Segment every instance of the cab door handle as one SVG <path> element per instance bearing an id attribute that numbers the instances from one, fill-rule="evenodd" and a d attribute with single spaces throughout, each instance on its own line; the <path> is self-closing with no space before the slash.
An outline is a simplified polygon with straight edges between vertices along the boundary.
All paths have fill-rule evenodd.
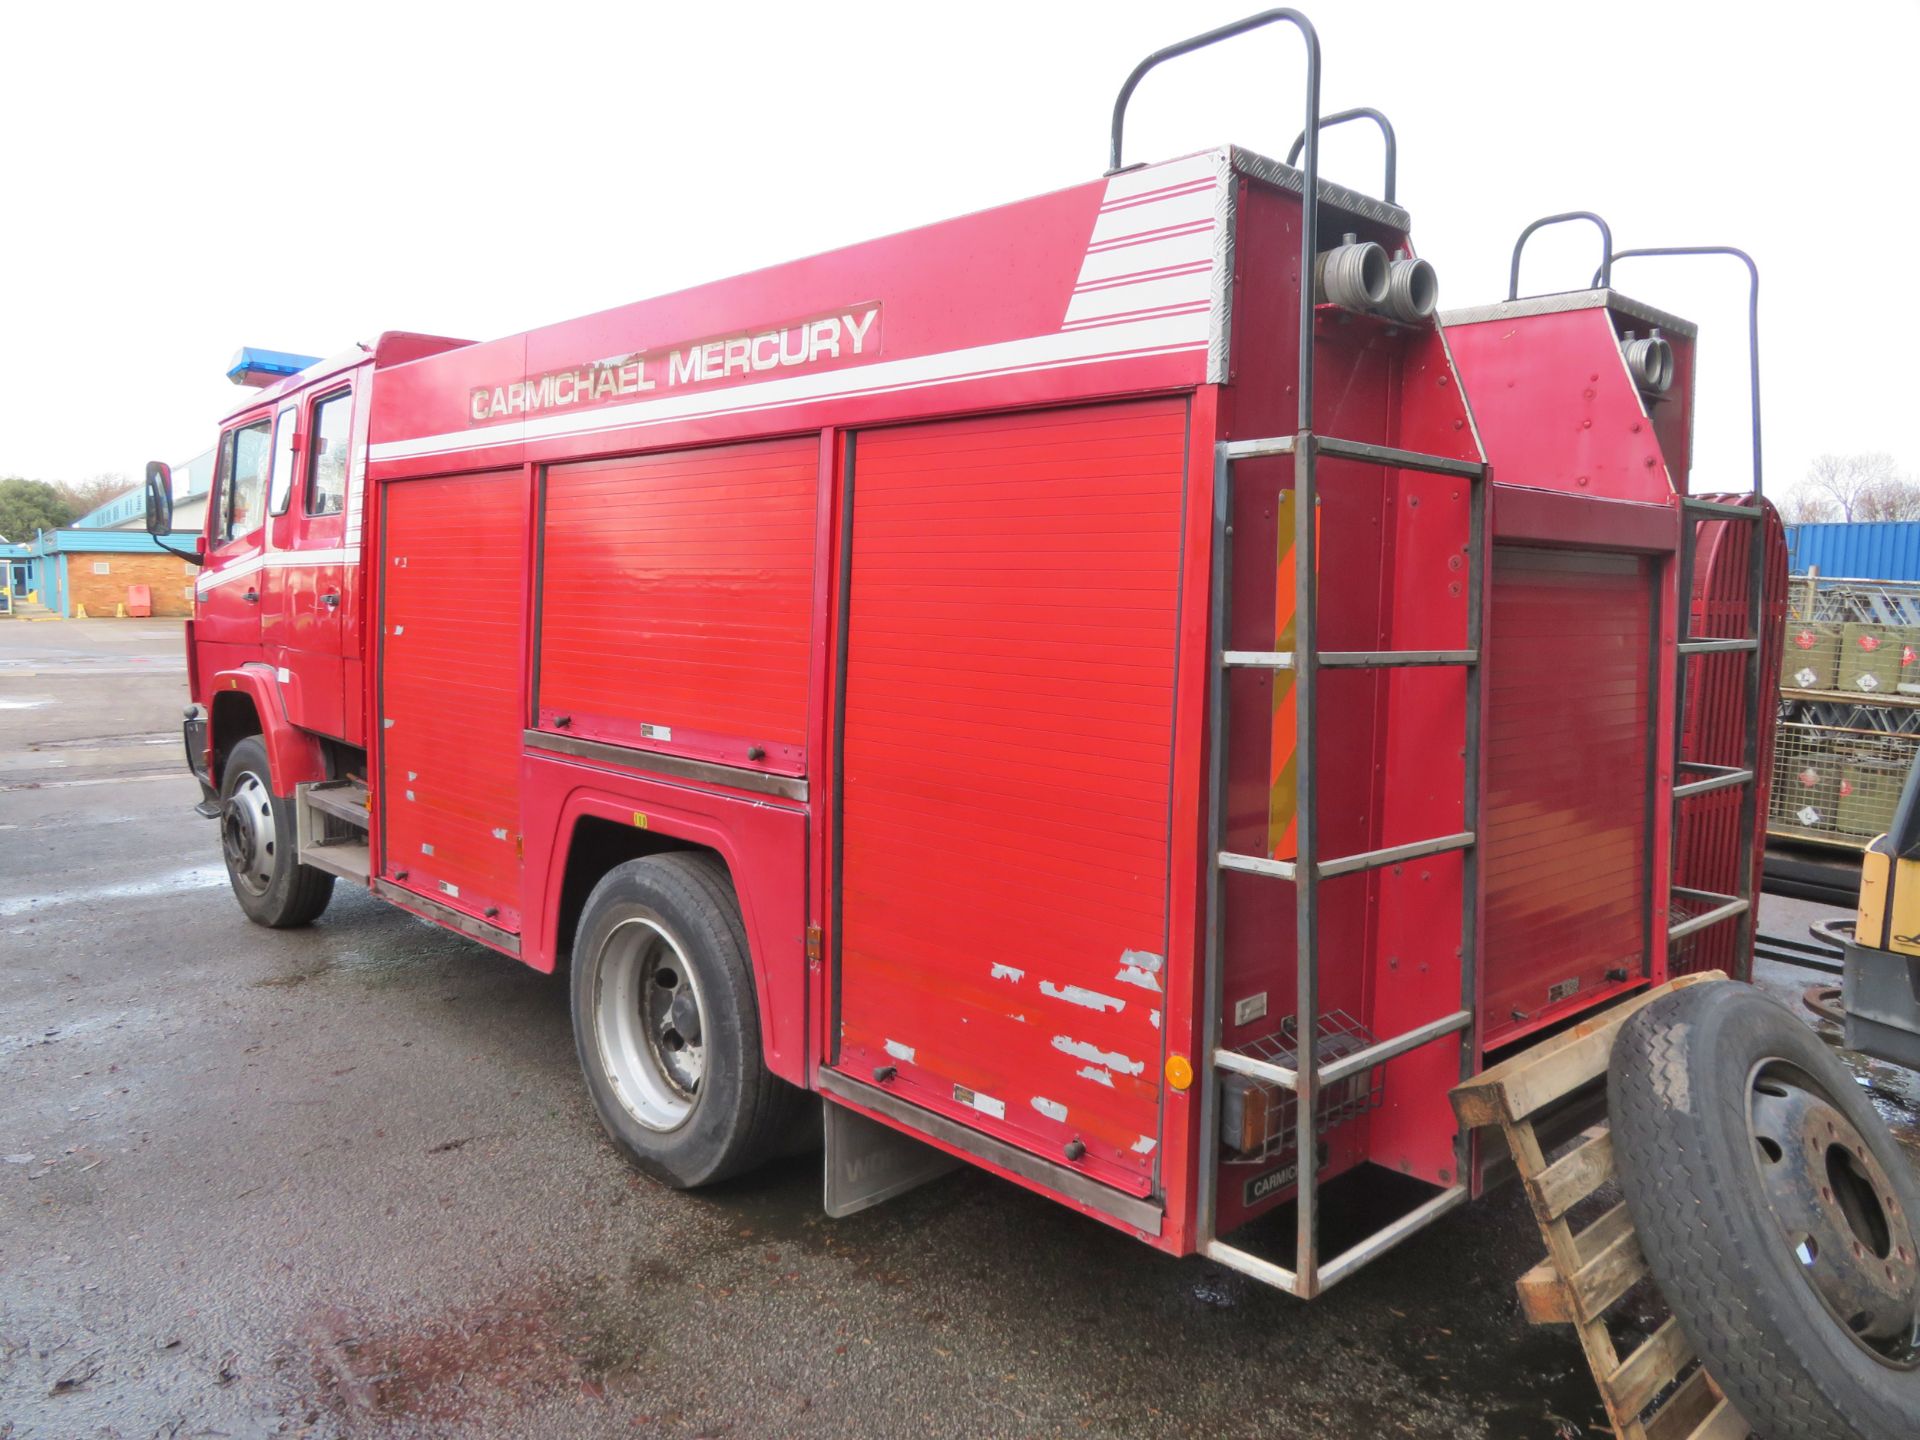
<path id="1" fill-rule="evenodd" d="M 340 598 L 338 592 L 328 592 L 321 597 L 324 604 L 330 608 L 337 608 Z"/>
<path id="2" fill-rule="evenodd" d="M 259 595 L 257 590 L 249 588 L 243 595 L 243 599 L 248 603 L 257 603 L 259 599 Z"/>

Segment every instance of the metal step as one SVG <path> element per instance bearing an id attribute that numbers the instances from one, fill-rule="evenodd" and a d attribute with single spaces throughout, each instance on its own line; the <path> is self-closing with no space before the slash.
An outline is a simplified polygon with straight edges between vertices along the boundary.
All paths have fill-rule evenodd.
<path id="1" fill-rule="evenodd" d="M 1680 761 L 1680 769 L 1707 771 L 1707 778 L 1675 785 L 1672 793 L 1676 800 L 1688 796 L 1751 783 L 1755 778 L 1752 771 L 1736 767 L 1717 766 L 1702 762 Z"/>
<path id="2" fill-rule="evenodd" d="M 1674 896 L 1700 904 L 1712 904 L 1715 908 L 1671 923 L 1668 930 L 1668 941 L 1676 940 L 1731 919 L 1751 913 L 1751 901 L 1744 897 L 1697 890 L 1676 885 L 1670 888 Z"/>
<path id="3" fill-rule="evenodd" d="M 1471 848 L 1477 841 L 1474 832 L 1468 831 L 1317 862 L 1313 869 L 1317 879 L 1325 879 L 1382 867 L 1410 859 Z M 1222 850 L 1217 857 L 1222 868 L 1284 880 L 1297 880 L 1299 867 L 1294 863 Z"/>
<path id="4" fill-rule="evenodd" d="M 369 829 L 367 785 L 356 779 L 312 783 L 299 788 L 305 804 L 322 813 L 364 830 Z"/>
<path id="5" fill-rule="evenodd" d="M 1316 1067 L 1317 1084 L 1322 1087 L 1334 1085 L 1351 1075 L 1370 1069 L 1439 1038 L 1469 1028 L 1474 1018 L 1470 1011 L 1461 1010 Z M 1296 1070 L 1226 1049 L 1217 1049 L 1212 1058 L 1217 1068 L 1260 1079 L 1297 1094 L 1300 1076 Z"/>
<path id="6" fill-rule="evenodd" d="M 1323 668 L 1364 669 L 1471 666 L 1479 663 L 1478 650 L 1449 650 L 1320 652 L 1317 663 Z M 1297 668 L 1295 653 L 1286 651 L 1251 651 L 1229 650 L 1223 654 L 1222 663 L 1231 668 L 1290 670 Z"/>
<path id="7" fill-rule="evenodd" d="M 371 874 L 367 789 L 361 781 L 350 779 L 300 784 L 295 787 L 296 854 L 300 862 L 333 875 L 367 884 Z"/>
<path id="8" fill-rule="evenodd" d="M 1390 468 L 1456 476 L 1474 481 L 1484 478 L 1487 468 L 1484 463 L 1330 436 L 1314 435 L 1310 439 L 1315 452 L 1332 459 L 1361 461 Z M 1299 453 L 1299 436 L 1288 435 L 1222 442 L 1221 450 L 1226 461 L 1239 461 Z"/>
<path id="9" fill-rule="evenodd" d="M 341 877 L 365 883 L 370 877 L 370 849 L 367 843 L 333 843 L 302 849 L 299 857 L 302 863 Z"/>

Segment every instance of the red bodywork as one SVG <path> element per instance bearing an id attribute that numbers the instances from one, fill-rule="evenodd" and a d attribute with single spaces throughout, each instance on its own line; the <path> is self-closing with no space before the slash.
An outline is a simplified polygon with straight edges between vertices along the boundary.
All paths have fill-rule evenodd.
<path id="1" fill-rule="evenodd" d="M 1212 552 L 1215 445 L 1293 428 L 1300 177 L 1248 152 L 1223 149 L 503 340 L 474 344 L 399 334 L 280 384 L 226 422 L 286 417 L 296 477 L 309 475 L 317 404 L 346 387 L 353 398 L 348 492 L 338 514 L 307 515 L 300 498 L 249 536 L 221 541 L 225 469 L 190 643 L 195 698 L 210 707 L 209 770 L 247 723 L 265 732 L 278 790 L 341 773 L 367 779 L 375 891 L 545 971 L 554 969 L 607 846 L 700 845 L 724 858 L 740 895 L 771 1069 L 902 1129 L 947 1120 L 936 1143 L 1177 1253 L 1196 1243 L 1198 1090 L 1178 1080 L 1201 1041 L 1210 585 L 1230 558 L 1234 646 L 1281 649 L 1291 626 L 1291 460 L 1242 465 L 1228 556 Z M 1500 474 L 1486 628 L 1484 922 L 1476 955 L 1458 945 L 1466 864 L 1454 853 L 1330 882 L 1321 893 L 1322 1004 L 1373 1036 L 1394 1035 L 1459 1006 L 1464 964 L 1479 960 L 1479 1024 L 1385 1064 L 1375 1104 L 1327 1133 L 1329 1172 L 1373 1163 L 1442 1186 L 1458 1179 L 1448 1087 L 1488 1049 L 1666 974 L 1667 769 L 1655 755 L 1670 687 L 1677 478 L 1659 457 L 1686 432 L 1640 419 L 1602 311 L 1581 311 L 1527 363 L 1595 372 L 1553 422 L 1597 427 L 1575 463 L 1508 446 L 1541 408 L 1517 398 L 1469 415 L 1486 346 L 1431 322 L 1409 327 L 1320 307 L 1316 432 L 1478 462 L 1483 438 Z M 1322 649 L 1458 649 L 1468 631 L 1469 485 L 1332 457 L 1319 462 Z M 1332 856 L 1461 829 L 1468 691 L 1460 671 L 1327 672 L 1320 684 L 1319 845 Z M 1224 836 L 1236 851 L 1290 855 L 1293 727 L 1288 676 L 1235 676 Z M 1296 982 L 1288 890 L 1233 877 L 1222 1042 L 1250 1047 L 1281 1030 Z M 1405 249 L 1405 214 L 1328 185 L 1323 227 Z M 1225 1165 L 1218 1231 L 1287 1199 L 1285 1177 Z M 860 1098 L 887 1069 L 888 1107 Z M 1543 682 L 1559 654 L 1585 667 Z"/>

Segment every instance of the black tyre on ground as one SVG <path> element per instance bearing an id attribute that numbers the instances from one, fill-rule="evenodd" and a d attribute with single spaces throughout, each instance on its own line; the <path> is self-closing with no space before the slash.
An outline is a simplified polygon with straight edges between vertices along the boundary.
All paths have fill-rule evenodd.
<path id="1" fill-rule="evenodd" d="M 325 910 L 332 894 L 334 876 L 297 862 L 293 802 L 274 793 L 265 746 L 258 737 L 249 737 L 235 746 L 228 757 L 221 783 L 221 835 L 223 852 L 235 897 L 253 922 L 272 928 L 295 928 L 309 924 Z"/>
<path id="2" fill-rule="evenodd" d="M 572 1011 L 577 1050 L 599 1119 L 636 1167 L 675 1188 L 693 1188 L 737 1175 L 784 1151 L 802 1120 L 804 1093 L 771 1075 L 764 1063 L 757 1001 L 737 899 L 723 863 L 707 853 L 672 853 L 622 863 L 604 875 L 586 902 L 576 931 L 571 970 Z"/>
<path id="3" fill-rule="evenodd" d="M 1920 1430 L 1920 1257 L 1915 1254 L 1920 1191 L 1911 1168 L 1852 1078 L 1816 1035 L 1786 1008 L 1745 984 L 1707 982 L 1669 995 L 1632 1016 L 1621 1029 L 1610 1063 L 1609 1110 L 1621 1186 L 1651 1269 L 1687 1336 L 1746 1421 L 1767 1440 L 1911 1440 Z"/>

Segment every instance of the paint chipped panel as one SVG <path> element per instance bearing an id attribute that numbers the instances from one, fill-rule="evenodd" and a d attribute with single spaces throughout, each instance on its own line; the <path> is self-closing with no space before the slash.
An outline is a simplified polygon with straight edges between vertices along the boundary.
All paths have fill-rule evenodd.
<path id="1" fill-rule="evenodd" d="M 1169 786 L 1186 452 L 1185 402 L 1177 399 L 1042 411 L 859 433 L 854 442 L 844 771 L 840 1067 L 858 1077 L 887 1062 L 883 1043 L 911 1019 L 916 1058 L 894 1081 L 903 1096 L 977 1124 L 985 1111 L 955 1109 L 953 1086 L 1006 1101 L 1005 1124 L 982 1124 L 988 1133 L 1057 1159 L 1064 1125 L 1087 1145 L 1082 1169 L 1136 1194 L 1150 1190 L 1159 1156 L 1136 1145 L 1160 1130 L 1160 1009 L 1167 936 Z M 1057 1048 L 1055 1035 L 1087 1047 L 1083 1054 Z"/>
<path id="2" fill-rule="evenodd" d="M 1125 1009 L 1126 1001 L 1075 985 L 1056 985 L 1052 982 L 1043 980 L 1038 986 L 1043 995 L 1075 1005 L 1101 1012 L 1110 1011 L 1117 1013 Z"/>
<path id="3" fill-rule="evenodd" d="M 1054 1048 L 1067 1054 L 1095 1062 L 1109 1069 L 1130 1075 L 1140 1075 L 1145 1067 L 1145 1061 L 1114 1051 L 1104 1051 L 1092 1043 L 1063 1035 L 1055 1035 L 1051 1042 Z"/>

